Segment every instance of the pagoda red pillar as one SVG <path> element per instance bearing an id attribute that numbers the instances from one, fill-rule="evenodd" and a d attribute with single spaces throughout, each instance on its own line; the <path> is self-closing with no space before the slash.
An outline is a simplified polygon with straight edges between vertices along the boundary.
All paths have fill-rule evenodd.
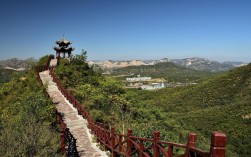
<path id="1" fill-rule="evenodd" d="M 60 52 L 57 52 L 56 54 L 56 58 L 60 58 Z"/>

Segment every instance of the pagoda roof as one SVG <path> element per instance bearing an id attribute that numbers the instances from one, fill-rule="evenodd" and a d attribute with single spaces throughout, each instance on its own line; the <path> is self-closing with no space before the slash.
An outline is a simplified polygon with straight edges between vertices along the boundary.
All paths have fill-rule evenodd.
<path id="1" fill-rule="evenodd" d="M 61 45 L 67 45 L 71 44 L 71 42 L 65 39 L 63 34 L 63 37 L 59 40 L 55 42 L 56 44 Z"/>
<path id="2" fill-rule="evenodd" d="M 53 47 L 54 50 L 60 52 L 70 52 L 74 50 L 74 48 L 70 47 Z"/>

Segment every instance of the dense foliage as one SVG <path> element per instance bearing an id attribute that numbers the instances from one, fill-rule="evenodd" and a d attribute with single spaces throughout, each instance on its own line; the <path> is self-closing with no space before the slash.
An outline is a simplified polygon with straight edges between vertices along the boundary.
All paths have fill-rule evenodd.
<path id="1" fill-rule="evenodd" d="M 228 148 L 227 150 L 228 156 L 235 156 L 248 157 L 251 153 L 251 138 L 250 134 L 251 130 L 251 121 L 250 117 L 251 111 L 251 63 L 247 66 L 241 67 L 212 79 L 210 79 L 196 86 L 184 88 L 172 89 L 167 89 L 149 92 L 143 91 L 138 91 L 136 99 L 141 102 L 145 106 L 152 106 L 153 109 L 157 107 L 162 109 L 161 113 L 162 113 L 166 116 L 162 119 L 170 119 L 175 122 L 174 128 L 181 136 L 185 136 L 183 133 L 192 131 L 199 134 L 199 146 L 203 148 L 208 148 L 210 140 L 206 139 L 212 131 L 217 130 L 222 131 L 228 135 Z"/>
<path id="2" fill-rule="evenodd" d="M 0 89 L 0 149 L 0 156 L 61 156 L 59 152 L 59 148 L 60 144 L 58 128 L 55 124 L 55 107 L 49 98 L 45 96 L 44 90 L 36 79 L 36 75 L 33 71 L 29 71 L 22 77 L 16 77 L 11 81 L 2 85 Z"/>
<path id="3" fill-rule="evenodd" d="M 107 122 L 111 125 L 115 126 L 117 130 L 123 133 L 126 128 L 132 128 L 135 135 L 143 137 L 151 137 L 154 130 L 161 130 L 161 139 L 169 141 L 185 143 L 187 138 L 187 133 L 195 131 L 198 135 L 198 147 L 209 150 L 210 142 L 210 133 L 215 130 L 222 131 L 227 134 L 228 138 L 227 155 L 233 157 L 237 156 L 244 157 L 248 157 L 251 153 L 251 138 L 250 134 L 251 130 L 250 124 L 251 110 L 251 65 L 241 67 L 226 73 L 215 76 L 211 79 L 207 79 L 197 85 L 193 86 L 169 89 L 169 88 L 153 91 L 147 91 L 131 89 L 124 89 L 121 82 L 117 81 L 110 77 L 105 77 L 95 72 L 86 64 L 86 54 L 76 55 L 70 63 L 66 60 L 61 60 L 60 66 L 56 68 L 56 73 L 67 88 L 79 101 L 88 108 L 92 116 L 97 121 Z M 150 72 L 151 73 L 158 72 L 158 69 Z"/>

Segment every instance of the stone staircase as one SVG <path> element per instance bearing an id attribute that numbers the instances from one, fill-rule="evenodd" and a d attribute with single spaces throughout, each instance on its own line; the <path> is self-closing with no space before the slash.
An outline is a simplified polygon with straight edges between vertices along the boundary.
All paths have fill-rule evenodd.
<path id="1" fill-rule="evenodd" d="M 82 116 L 78 115 L 77 111 L 73 106 L 62 94 L 58 89 L 56 84 L 52 81 L 52 77 L 49 75 L 49 71 L 48 70 L 39 73 L 40 77 L 42 81 L 45 86 L 48 86 L 47 89 L 49 95 L 52 99 L 53 103 L 55 103 L 58 111 L 60 113 L 63 115 L 63 120 L 69 129 L 71 133 L 77 141 L 76 143 L 79 156 L 84 157 L 107 157 L 106 153 L 102 151 L 97 147 L 95 143 L 92 142 L 92 137 L 90 133 L 90 131 L 87 127 L 87 122 Z M 52 63 L 49 65 L 56 65 L 56 63 Z"/>

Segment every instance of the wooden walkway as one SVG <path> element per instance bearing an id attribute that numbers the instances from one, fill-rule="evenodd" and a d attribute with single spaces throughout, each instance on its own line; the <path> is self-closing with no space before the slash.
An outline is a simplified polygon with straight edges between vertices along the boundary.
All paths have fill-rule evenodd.
<path id="1" fill-rule="evenodd" d="M 52 80 L 52 78 L 49 74 L 48 70 L 39 73 L 40 77 L 42 81 L 45 86 L 48 86 L 47 90 L 49 95 L 52 99 L 55 104 L 58 111 L 59 112 L 63 115 L 63 119 L 69 129 L 71 133 L 77 141 L 77 149 L 80 157 L 107 157 L 106 153 L 102 151 L 97 147 L 96 148 L 96 144 L 92 142 L 92 137 L 87 126 L 87 122 L 82 116 L 78 115 L 77 111 L 69 101 L 65 99 L 65 98 L 58 89 L 56 85 Z"/>

